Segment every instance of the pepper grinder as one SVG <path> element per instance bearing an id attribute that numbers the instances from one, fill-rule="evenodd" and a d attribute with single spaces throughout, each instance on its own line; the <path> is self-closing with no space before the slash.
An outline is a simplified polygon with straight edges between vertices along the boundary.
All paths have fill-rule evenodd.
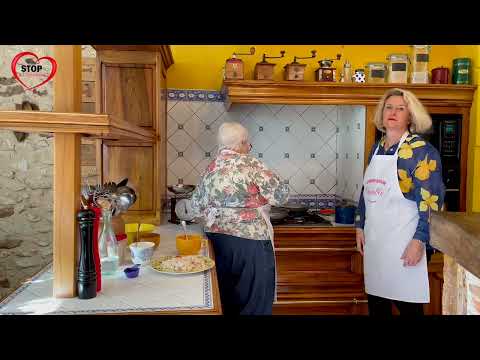
<path id="1" fill-rule="evenodd" d="M 77 219 L 79 223 L 80 237 L 81 247 L 79 264 L 78 268 L 77 285 L 78 298 L 83 299 L 88 299 L 96 297 L 97 291 L 97 282 L 95 264 L 93 245 L 93 235 L 95 212 L 87 208 L 85 208 L 77 213 Z"/>

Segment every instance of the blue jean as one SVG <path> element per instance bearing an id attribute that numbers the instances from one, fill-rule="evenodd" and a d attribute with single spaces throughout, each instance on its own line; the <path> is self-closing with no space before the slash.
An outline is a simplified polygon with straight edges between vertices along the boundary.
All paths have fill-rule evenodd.
<path id="1" fill-rule="evenodd" d="M 274 298 L 275 276 L 275 262 L 273 250 L 270 240 L 252 240 L 225 234 L 206 232 L 207 237 L 211 240 L 215 253 L 216 268 L 223 311 L 224 315 L 271 315 Z"/>

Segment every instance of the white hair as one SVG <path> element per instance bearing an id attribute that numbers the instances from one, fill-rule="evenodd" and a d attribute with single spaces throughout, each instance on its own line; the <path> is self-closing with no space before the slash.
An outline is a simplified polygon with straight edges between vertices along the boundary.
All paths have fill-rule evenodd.
<path id="1" fill-rule="evenodd" d="M 219 127 L 217 139 L 220 147 L 224 147 L 232 149 L 238 149 L 241 145 L 241 144 L 247 140 L 249 135 L 247 130 L 244 126 L 239 123 L 235 122 L 225 122 Z"/>

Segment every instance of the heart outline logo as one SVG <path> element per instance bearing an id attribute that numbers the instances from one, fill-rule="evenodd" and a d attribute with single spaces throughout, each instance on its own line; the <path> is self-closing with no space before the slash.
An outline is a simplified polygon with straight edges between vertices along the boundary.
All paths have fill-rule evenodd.
<path id="1" fill-rule="evenodd" d="M 56 60 L 49 56 L 45 56 L 40 58 L 33 52 L 25 51 L 26 52 L 21 52 L 14 57 L 11 64 L 11 70 L 13 75 L 17 81 L 21 83 L 25 90 L 32 90 L 43 85 L 53 78 L 57 70 L 57 64 Z M 22 81 L 18 75 L 16 67 L 19 60 L 23 57 L 29 55 L 35 58 L 37 64 L 42 60 L 46 60 L 50 62 L 52 66 L 49 76 L 45 80 L 38 84 L 34 86 L 29 86 Z"/>

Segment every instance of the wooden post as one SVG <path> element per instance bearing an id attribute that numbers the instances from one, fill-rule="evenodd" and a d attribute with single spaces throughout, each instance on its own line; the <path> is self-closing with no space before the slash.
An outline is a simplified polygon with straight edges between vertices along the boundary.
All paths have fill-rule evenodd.
<path id="1" fill-rule="evenodd" d="M 72 297 L 76 296 L 76 277 L 77 251 L 77 224 L 75 216 L 80 204 L 79 198 L 80 188 L 80 134 L 74 134 L 56 133 L 54 140 L 54 227 L 53 235 L 54 237 L 53 250 L 53 269 L 54 273 L 53 290 L 55 297 Z"/>
<path id="2" fill-rule="evenodd" d="M 80 180 L 81 176 L 80 159 L 80 134 L 64 133 L 55 133 L 54 138 L 54 209 L 53 252 L 53 296 L 59 298 L 76 297 L 77 236 L 77 223 L 75 215 L 80 205 Z M 57 73 L 54 79 L 54 112 L 81 112 L 81 46 L 76 46 L 54 46 L 54 57 L 58 65 Z"/>
<path id="3" fill-rule="evenodd" d="M 54 112 L 81 112 L 81 67 L 82 63 L 81 54 L 81 46 L 77 45 L 73 46 L 69 45 L 67 46 L 53 46 L 54 58 L 58 64 L 57 72 L 54 78 Z"/>

